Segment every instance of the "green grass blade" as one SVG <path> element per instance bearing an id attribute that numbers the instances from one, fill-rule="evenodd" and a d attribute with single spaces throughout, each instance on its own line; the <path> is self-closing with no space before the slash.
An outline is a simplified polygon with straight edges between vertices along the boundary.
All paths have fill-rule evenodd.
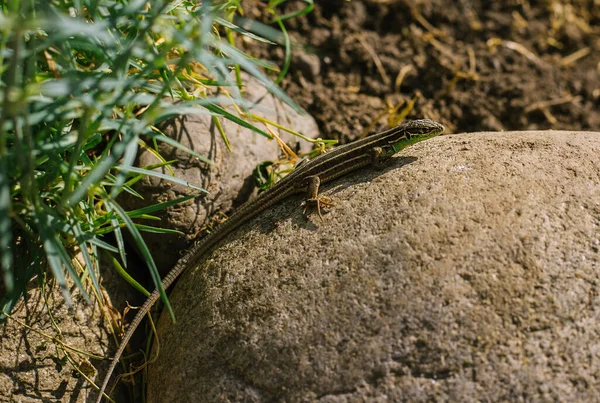
<path id="1" fill-rule="evenodd" d="M 208 194 L 209 192 L 201 187 L 197 185 L 191 183 L 180 179 L 176 177 L 151 170 L 144 169 L 131 166 L 124 166 L 120 165 L 115 167 L 117 169 L 123 172 L 128 173 L 134 173 L 141 174 L 167 180 L 171 182 L 179 184 L 202 192 Z"/>
<path id="2" fill-rule="evenodd" d="M 139 218 L 140 216 L 153 213 L 157 211 L 163 210 L 173 205 L 184 202 L 190 199 L 197 197 L 196 195 L 190 195 L 168 201 L 160 203 L 127 212 L 130 218 Z"/>
<path id="3" fill-rule="evenodd" d="M 94 237 L 86 241 L 88 242 L 92 245 L 94 245 L 103 249 L 109 252 L 115 253 L 119 253 L 119 250 L 113 246 L 99 239 Z"/>
<path id="4" fill-rule="evenodd" d="M 120 255 L 122 261 L 125 267 L 127 267 L 127 260 L 124 240 L 119 221 L 115 213 L 112 208 L 112 204 L 107 201 L 106 205 L 107 211 L 110 215 L 110 222 L 117 244 L 118 251 Z M 97 231 L 101 234 L 103 232 Z"/>
<path id="5" fill-rule="evenodd" d="M 285 14 L 279 17 L 279 19 L 283 21 L 284 20 L 301 16 L 311 12 L 313 10 L 314 6 L 314 0 L 301 0 L 308 4 L 305 8 Z M 273 8 L 288 0 L 278 0 L 270 4 Z"/>
<path id="6" fill-rule="evenodd" d="M 8 171 L 7 166 L 6 155 L 0 158 L 0 252 L 0 267 L 1 265 L 4 284 L 7 293 L 12 293 L 14 286 L 14 279 L 12 270 L 13 262 L 13 252 L 11 247 L 12 239 L 12 228 L 10 215 L 11 207 L 10 181 L 7 175 Z"/>
<path id="7" fill-rule="evenodd" d="M 210 110 L 217 114 L 221 115 L 226 118 L 241 126 L 249 129 L 269 139 L 272 139 L 272 136 L 248 122 L 234 115 L 217 105 L 213 104 L 211 105 L 206 105 L 205 107 Z"/>
<path id="8" fill-rule="evenodd" d="M 115 199 L 117 195 L 121 192 L 122 187 L 127 179 L 127 169 L 132 167 L 133 163 L 134 164 L 137 153 L 138 147 L 138 141 L 131 141 L 126 146 L 121 165 L 119 167 L 119 172 L 116 176 L 116 180 L 111 190 L 110 195 L 111 198 Z"/>
<path id="9" fill-rule="evenodd" d="M 161 228 L 139 224 L 135 224 L 136 228 L 142 231 L 150 233 L 163 234 L 167 234 L 184 235 L 184 233 L 178 230 L 171 229 Z"/>
<path id="10" fill-rule="evenodd" d="M 71 277 L 87 302 L 90 303 L 91 301 L 77 274 L 70 257 L 64 246 L 53 227 L 53 221 L 59 220 L 44 211 L 36 211 L 37 224 L 44 249 L 51 269 L 56 279 L 67 304 L 71 305 L 72 303 L 66 283 L 66 279 L 63 270 L 66 268 Z"/>
<path id="11" fill-rule="evenodd" d="M 247 31 L 255 33 L 259 36 L 277 44 L 282 45 L 284 41 L 282 33 L 276 29 L 259 21 L 256 21 L 239 15 L 235 15 L 233 19 L 233 23 Z"/>
<path id="12" fill-rule="evenodd" d="M 122 208 L 116 203 L 110 200 L 106 200 L 123 221 L 130 232 L 137 246 L 149 269 L 152 278 L 155 285 L 158 290 L 162 300 L 173 321 L 175 321 L 175 317 L 173 311 L 169 302 L 161 281 L 160 275 L 150 252 L 140 233 L 133 222 Z"/>
<path id="13" fill-rule="evenodd" d="M 86 270 L 82 276 L 82 280 L 85 279 L 86 273 L 89 273 L 92 283 L 99 296 L 101 293 L 100 286 L 98 280 L 95 269 L 97 268 L 97 266 L 92 259 L 88 251 L 87 244 L 85 240 L 85 235 L 81 228 L 80 224 L 76 221 L 74 221 L 71 226 L 75 238 L 79 244 L 79 249 L 83 257 L 84 261 L 86 265 Z"/>
<path id="14" fill-rule="evenodd" d="M 291 42 L 288 34 L 284 24 L 281 17 L 276 16 L 275 20 L 280 28 L 282 33 L 284 37 L 284 46 L 285 50 L 284 65 L 280 73 L 275 81 L 275 84 L 279 84 L 283 79 L 287 73 L 288 70 L 291 63 Z"/>
<path id="15" fill-rule="evenodd" d="M 129 274 L 120 264 L 117 259 L 113 258 L 111 259 L 113 266 L 121 276 L 126 281 L 137 290 L 145 296 L 149 297 L 151 293 L 148 291 L 132 277 Z"/>
<path id="16" fill-rule="evenodd" d="M 240 34 L 246 36 L 259 42 L 265 43 L 271 45 L 276 45 L 276 43 L 252 33 L 235 24 L 225 20 L 225 19 L 218 17 L 215 18 L 215 22 Z"/>

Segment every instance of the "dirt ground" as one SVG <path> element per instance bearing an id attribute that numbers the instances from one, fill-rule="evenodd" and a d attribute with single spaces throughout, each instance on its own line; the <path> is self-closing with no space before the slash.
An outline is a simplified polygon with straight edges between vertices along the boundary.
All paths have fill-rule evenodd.
<path id="1" fill-rule="evenodd" d="M 469 0 L 454 1 L 364 0 L 332 0 L 316 4 L 313 13 L 287 21 L 287 27 L 296 45 L 289 73 L 282 86 L 291 96 L 316 119 L 323 137 L 348 141 L 367 132 L 387 127 L 416 98 L 408 118 L 427 117 L 441 121 L 452 132 L 540 129 L 600 130 L 600 2 L 596 0 L 555 0 L 537 1 L 515 0 L 496 2 Z M 277 61 L 283 58 L 282 48 L 270 48 L 266 57 Z M 301 7 L 304 2 L 289 2 L 286 11 Z"/>

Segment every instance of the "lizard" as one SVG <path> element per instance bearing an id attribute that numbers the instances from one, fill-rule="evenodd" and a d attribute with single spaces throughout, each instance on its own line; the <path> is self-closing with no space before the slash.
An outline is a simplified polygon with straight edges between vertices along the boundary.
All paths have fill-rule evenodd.
<path id="1" fill-rule="evenodd" d="M 166 289 L 189 267 L 198 267 L 201 261 L 212 248 L 243 224 L 249 221 L 263 211 L 292 195 L 304 192 L 307 196 L 307 203 L 315 203 L 320 216 L 321 214 L 321 205 L 328 207 L 334 205 L 328 197 L 319 195 L 320 184 L 331 181 L 358 169 L 371 165 L 380 169 L 391 157 L 406 147 L 416 143 L 443 134 L 444 125 L 428 119 L 420 119 L 407 121 L 395 127 L 344 145 L 339 146 L 310 160 L 301 162 L 292 172 L 266 191 L 241 206 L 226 220 L 185 254 L 162 280 L 162 288 Z M 96 403 L 100 403 L 113 372 L 127 344 L 144 317 L 161 296 L 156 288 L 137 312 L 118 348 L 102 383 Z"/>

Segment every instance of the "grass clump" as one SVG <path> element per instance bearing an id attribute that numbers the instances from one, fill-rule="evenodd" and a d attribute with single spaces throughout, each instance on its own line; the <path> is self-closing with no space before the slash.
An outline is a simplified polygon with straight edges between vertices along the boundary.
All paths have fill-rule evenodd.
<path id="1" fill-rule="evenodd" d="M 154 150 L 159 141 L 184 149 L 210 165 L 210 160 L 187 149 L 161 133 L 157 126 L 162 121 L 181 114 L 208 113 L 215 119 L 229 119 L 267 137 L 271 135 L 253 124 L 254 116 L 246 112 L 239 71 L 244 70 L 261 81 L 273 93 L 287 103 L 294 105 L 263 73 L 264 68 L 273 69 L 272 65 L 253 59 L 234 46 L 238 35 L 273 44 L 272 40 L 247 31 L 236 22 L 241 10 L 240 1 L 201 1 L 78 0 L 30 1 L 11 0 L 0 5 L 0 264 L 5 292 L 1 300 L 2 312 L 9 313 L 31 279 L 49 267 L 66 300 L 71 298 L 67 286 L 67 277 L 71 278 L 86 299 L 90 300 L 89 288 L 99 297 L 98 270 L 98 252 L 104 250 L 118 257 L 127 267 L 122 231 L 129 230 L 149 268 L 156 286 L 161 288 L 159 273 L 139 232 L 150 229 L 134 222 L 135 218 L 151 218 L 154 212 L 180 200 L 154 205 L 137 211 L 125 211 L 115 200 L 122 191 L 137 195 L 132 185 L 147 174 L 182 183 L 178 179 L 151 170 L 170 162 L 142 168 L 132 166 L 139 147 Z M 293 14 L 278 16 L 275 8 L 285 2 L 280 0 L 260 5 L 274 16 L 274 23 L 282 29 L 284 19 L 310 10 L 313 1 L 304 1 L 305 8 Z M 105 242 L 101 236 L 113 232 L 117 246 Z M 280 30 L 279 34 L 289 55 L 289 39 Z M 72 258 L 79 251 L 85 264 L 78 264 Z"/>

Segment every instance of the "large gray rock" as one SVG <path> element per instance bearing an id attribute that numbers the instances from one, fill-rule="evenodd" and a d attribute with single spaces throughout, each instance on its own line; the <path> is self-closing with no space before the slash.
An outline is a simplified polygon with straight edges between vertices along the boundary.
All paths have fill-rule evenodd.
<path id="1" fill-rule="evenodd" d="M 600 303 L 598 285 L 600 265 L 600 133 L 556 132 L 551 131 L 466 134 L 440 137 L 408 148 L 384 173 L 366 169 L 336 182 L 326 193 L 335 198 L 336 206 L 321 223 L 316 215 L 307 220 L 299 207 L 302 197 L 291 198 L 247 224 L 208 257 L 202 266 L 184 273 L 170 297 L 178 321 L 175 326 L 164 314 L 159 323 L 160 355 L 150 367 L 148 387 L 149 402 L 235 401 L 390 401 L 441 400 L 464 401 L 597 400 L 600 395 Z"/>

